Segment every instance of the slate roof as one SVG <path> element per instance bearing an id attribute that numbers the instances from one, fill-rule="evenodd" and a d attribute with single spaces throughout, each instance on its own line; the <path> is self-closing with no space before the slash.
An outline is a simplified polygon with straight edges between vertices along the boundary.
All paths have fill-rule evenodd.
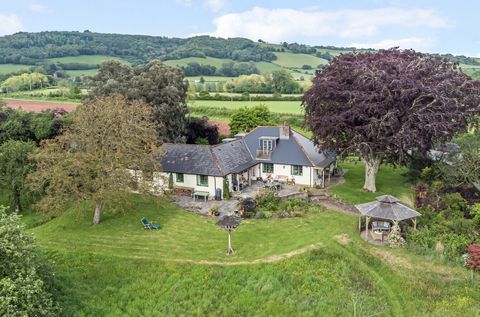
<path id="1" fill-rule="evenodd" d="M 166 172 L 170 172 L 190 174 L 208 175 L 215 176 L 223 176 L 218 166 L 214 157 L 210 146 L 202 145 L 176 144 L 165 144 L 166 153 L 162 158 L 162 169 Z"/>
<path id="2" fill-rule="evenodd" d="M 166 154 L 161 158 L 163 170 L 167 172 L 216 176 L 224 176 L 233 173 L 239 173 L 261 162 L 280 164 L 311 166 L 323 168 L 328 166 L 335 161 L 335 153 L 331 151 L 323 151 L 319 153 L 318 148 L 308 138 L 291 129 L 289 139 L 280 138 L 280 127 L 258 127 L 240 139 L 212 146 L 179 144 L 165 144 Z M 273 150 L 271 156 L 268 160 L 256 160 L 256 152 L 260 145 L 258 140 L 262 137 L 269 137 L 276 138 L 276 145 Z"/>
<path id="3" fill-rule="evenodd" d="M 319 153 L 318 149 L 311 140 L 292 129 L 290 131 L 290 137 L 287 139 L 278 139 L 275 147 L 269 160 L 262 160 L 262 162 L 266 162 L 278 164 L 298 165 L 307 166 L 313 166 L 323 168 L 328 166 L 335 161 L 335 153 L 331 151 L 323 151 Z M 267 136 L 278 138 L 280 137 L 280 131 L 279 127 L 257 127 L 244 137 L 245 142 L 249 148 L 250 152 L 255 155 L 257 149 L 259 149 L 259 138 Z"/>
<path id="4" fill-rule="evenodd" d="M 238 173 L 243 171 L 257 163 L 253 158 L 251 154 L 245 144 L 242 138 L 241 140 L 237 140 L 220 144 L 212 147 L 212 151 L 218 161 L 218 163 L 224 175 L 227 175 L 233 173 Z"/>

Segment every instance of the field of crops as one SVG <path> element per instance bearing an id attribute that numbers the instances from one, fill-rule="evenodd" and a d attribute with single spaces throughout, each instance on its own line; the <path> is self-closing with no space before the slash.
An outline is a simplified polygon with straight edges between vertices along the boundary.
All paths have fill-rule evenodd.
<path id="1" fill-rule="evenodd" d="M 105 61 L 112 60 L 116 60 L 126 64 L 130 64 L 129 62 L 123 59 L 116 57 L 109 56 L 103 55 L 81 55 L 79 56 L 73 56 L 47 59 L 47 61 L 51 62 L 62 63 L 71 63 L 94 64 L 100 64 Z"/>
<path id="2" fill-rule="evenodd" d="M 214 101 L 206 100 L 197 100 L 193 102 L 189 102 L 189 106 L 194 108 L 197 107 L 214 107 L 232 109 L 237 109 L 241 107 L 248 106 L 255 106 L 261 104 L 266 105 L 272 112 L 279 113 L 294 114 L 298 114 L 302 113 L 301 102 L 299 101 L 251 101 L 253 102 L 245 101 L 222 101 L 212 100 Z"/>
<path id="3" fill-rule="evenodd" d="M 0 74 L 6 74 L 14 72 L 21 70 L 25 70 L 33 66 L 34 65 L 30 65 L 12 64 L 0 64 Z"/>

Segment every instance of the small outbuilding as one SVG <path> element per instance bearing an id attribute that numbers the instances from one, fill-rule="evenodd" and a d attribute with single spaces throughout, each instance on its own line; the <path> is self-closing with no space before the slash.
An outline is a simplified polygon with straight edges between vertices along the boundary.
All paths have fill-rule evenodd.
<path id="1" fill-rule="evenodd" d="M 359 231 L 361 231 L 361 218 L 365 216 L 365 233 L 361 235 L 368 241 L 370 236 L 375 240 L 381 239 L 383 243 L 384 234 L 390 232 L 390 220 L 396 225 L 400 221 L 411 219 L 415 229 L 416 227 L 416 218 L 422 215 L 409 206 L 403 203 L 396 197 L 389 195 L 383 195 L 376 198 L 376 200 L 368 203 L 354 205 L 360 213 L 359 220 Z M 376 220 L 371 222 L 372 226 L 371 230 L 369 230 L 369 223 L 372 218 Z"/>

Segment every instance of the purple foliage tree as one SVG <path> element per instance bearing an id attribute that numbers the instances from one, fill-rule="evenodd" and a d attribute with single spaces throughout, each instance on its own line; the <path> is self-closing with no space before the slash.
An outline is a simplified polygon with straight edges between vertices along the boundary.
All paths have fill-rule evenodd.
<path id="1" fill-rule="evenodd" d="M 480 83 L 463 74 L 458 66 L 443 59 L 408 50 L 389 49 L 376 52 L 366 52 L 346 54 L 337 57 L 314 78 L 312 87 L 304 94 L 303 103 L 307 125 L 313 131 L 315 142 L 337 150 L 340 154 L 358 150 L 365 163 L 365 179 L 364 190 L 376 192 L 376 175 L 381 162 L 402 163 L 408 153 L 419 152 L 425 153 L 435 142 L 444 142 L 450 140 L 454 134 L 465 130 L 479 112 L 480 96 Z"/>

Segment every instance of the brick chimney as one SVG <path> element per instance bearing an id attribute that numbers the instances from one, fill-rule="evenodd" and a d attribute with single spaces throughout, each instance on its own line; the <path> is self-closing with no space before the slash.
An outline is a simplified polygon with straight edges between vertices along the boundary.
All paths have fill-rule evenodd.
<path id="1" fill-rule="evenodd" d="M 288 125 L 284 124 L 284 125 L 279 127 L 279 136 L 280 140 L 288 140 L 290 136 L 290 127 Z"/>

